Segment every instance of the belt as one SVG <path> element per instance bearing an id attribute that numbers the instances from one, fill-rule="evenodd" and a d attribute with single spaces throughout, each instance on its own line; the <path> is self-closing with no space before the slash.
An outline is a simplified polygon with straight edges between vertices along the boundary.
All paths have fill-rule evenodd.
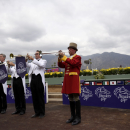
<path id="1" fill-rule="evenodd" d="M 67 72 L 64 74 L 74 75 L 78 75 L 78 73 L 76 72 Z"/>

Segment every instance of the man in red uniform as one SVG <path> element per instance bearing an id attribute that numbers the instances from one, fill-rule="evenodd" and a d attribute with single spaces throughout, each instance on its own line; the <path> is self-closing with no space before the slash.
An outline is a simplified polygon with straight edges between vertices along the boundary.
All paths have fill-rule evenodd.
<path id="1" fill-rule="evenodd" d="M 79 75 L 81 66 L 81 57 L 75 53 L 77 52 L 75 51 L 78 51 L 77 46 L 77 44 L 72 42 L 72 44 L 71 42 L 68 48 L 70 56 L 71 57 L 67 58 L 62 51 L 59 51 L 58 66 L 62 68 L 65 68 L 65 72 L 63 84 L 62 91 L 63 94 L 68 94 L 69 99 L 70 103 L 71 116 L 72 117 L 65 122 L 67 123 L 72 123 L 72 125 L 76 125 L 80 123 L 81 121 L 81 108 L 79 96 L 81 92 L 80 81 Z"/>

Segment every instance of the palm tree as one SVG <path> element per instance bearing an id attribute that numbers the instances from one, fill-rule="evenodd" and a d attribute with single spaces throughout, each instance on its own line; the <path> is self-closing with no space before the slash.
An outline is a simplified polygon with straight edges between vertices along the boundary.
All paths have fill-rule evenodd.
<path id="1" fill-rule="evenodd" d="M 90 63 L 89 61 L 90 65 L 90 71 L 91 69 L 91 63 L 92 65 L 91 59 L 89 59 Z"/>
<path id="2" fill-rule="evenodd" d="M 56 66 L 56 62 L 54 62 L 54 68 Z"/>

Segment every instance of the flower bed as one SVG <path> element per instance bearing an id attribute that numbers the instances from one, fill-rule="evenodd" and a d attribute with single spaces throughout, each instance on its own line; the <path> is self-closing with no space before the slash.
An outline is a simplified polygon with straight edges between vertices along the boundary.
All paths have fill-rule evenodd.
<path id="1" fill-rule="evenodd" d="M 45 78 L 58 77 L 63 77 L 64 75 L 64 73 L 62 72 L 51 72 L 49 73 L 45 73 Z"/>
<path id="2" fill-rule="evenodd" d="M 111 75 L 124 74 L 130 74 L 130 67 L 124 67 L 126 68 L 120 67 L 122 68 L 112 68 L 106 69 L 102 69 L 99 71 L 103 73 L 101 74 L 107 75 Z"/>
<path id="3" fill-rule="evenodd" d="M 100 71 L 103 75 L 111 75 L 126 74 L 130 74 L 130 67 L 124 67 L 126 68 L 121 67 L 123 68 L 113 68 L 105 69 L 97 70 L 93 70 L 93 75 L 95 75 L 99 74 Z M 64 77 L 64 72 L 48 72 L 50 73 L 45 73 L 45 78 L 60 77 Z M 92 75 L 92 70 L 80 70 L 80 76 L 88 76 Z M 8 80 L 12 79 L 11 78 L 11 75 L 8 75 Z M 28 74 L 27 75 L 26 73 L 25 78 L 28 79 Z"/>

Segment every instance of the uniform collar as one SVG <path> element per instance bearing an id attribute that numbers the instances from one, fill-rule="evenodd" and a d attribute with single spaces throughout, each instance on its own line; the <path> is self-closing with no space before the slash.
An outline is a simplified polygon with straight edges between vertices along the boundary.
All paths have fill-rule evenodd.
<path id="1" fill-rule="evenodd" d="M 5 63 L 5 61 L 2 62 L 1 60 L 0 63 Z"/>
<path id="2" fill-rule="evenodd" d="M 40 59 L 36 59 L 37 61 L 41 60 L 41 57 Z"/>
<path id="3" fill-rule="evenodd" d="M 73 59 L 73 56 L 74 58 L 77 54 L 76 53 L 68 58 Z"/>

